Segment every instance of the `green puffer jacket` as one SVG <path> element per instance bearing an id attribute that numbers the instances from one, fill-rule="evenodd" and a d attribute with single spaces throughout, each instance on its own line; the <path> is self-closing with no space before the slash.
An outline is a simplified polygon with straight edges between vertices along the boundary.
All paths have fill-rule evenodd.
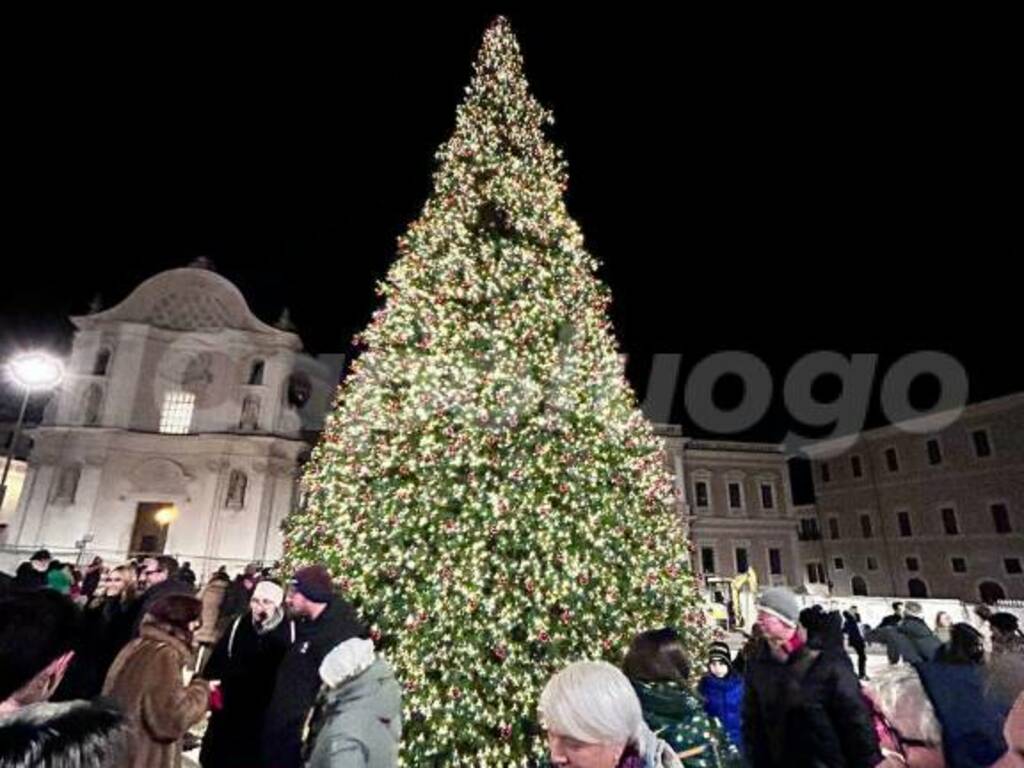
<path id="1" fill-rule="evenodd" d="M 674 683 L 649 683 L 632 681 L 641 703 L 644 718 L 651 730 L 670 745 L 680 757 L 684 768 L 742 768 L 745 764 L 737 748 L 729 741 L 720 723 L 707 716 L 701 700 L 687 688 Z"/>

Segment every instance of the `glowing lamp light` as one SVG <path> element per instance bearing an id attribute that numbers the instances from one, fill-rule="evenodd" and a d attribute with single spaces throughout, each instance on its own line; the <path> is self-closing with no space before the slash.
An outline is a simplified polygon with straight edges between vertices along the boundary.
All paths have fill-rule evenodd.
<path id="1" fill-rule="evenodd" d="M 176 506 L 172 505 L 171 506 L 163 507 L 154 513 L 154 519 L 159 525 L 164 526 L 168 525 L 174 521 L 178 516 L 178 510 Z"/>
<path id="2" fill-rule="evenodd" d="M 8 365 L 10 373 L 17 383 L 28 390 L 42 389 L 54 387 L 60 382 L 64 374 L 63 365 L 59 359 L 43 352 L 31 352 L 19 355 L 13 358 Z"/>

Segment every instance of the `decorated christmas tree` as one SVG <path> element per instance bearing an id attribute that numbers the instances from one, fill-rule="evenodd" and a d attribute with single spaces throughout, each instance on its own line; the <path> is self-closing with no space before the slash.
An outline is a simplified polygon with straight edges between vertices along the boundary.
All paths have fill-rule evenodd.
<path id="1" fill-rule="evenodd" d="M 404 765 L 527 765 L 544 750 L 535 712 L 539 693 L 551 673 L 571 660 L 602 657 L 617 663 L 636 631 L 675 625 L 693 645 L 702 641 L 702 622 L 671 477 L 665 469 L 663 446 L 640 412 L 627 381 L 606 312 L 610 299 L 563 199 L 567 181 L 565 162 L 542 132 L 551 117 L 529 93 L 518 43 L 504 18 L 488 28 L 450 140 L 438 151 L 433 193 L 399 244 L 397 260 L 378 289 L 384 303 L 358 340 L 363 349 L 342 387 L 304 479 L 306 502 L 286 522 L 286 566 L 324 561 L 362 613 L 404 685 Z"/>

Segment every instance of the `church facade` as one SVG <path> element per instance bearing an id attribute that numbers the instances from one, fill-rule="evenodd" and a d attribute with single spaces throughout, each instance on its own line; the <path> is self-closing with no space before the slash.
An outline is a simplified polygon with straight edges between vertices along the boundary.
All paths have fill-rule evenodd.
<path id="1" fill-rule="evenodd" d="M 71 552 L 116 561 L 138 553 L 167 553 L 192 562 L 197 571 L 207 571 L 223 563 L 268 562 L 278 558 L 282 544 L 280 523 L 296 501 L 298 475 L 335 392 L 341 358 L 315 358 L 305 353 L 300 339 L 285 322 L 272 327 L 255 317 L 239 290 L 222 276 L 202 265 L 162 272 L 139 285 L 123 302 L 108 310 L 71 318 L 76 328 L 65 380 L 32 435 L 34 442 L 17 510 L 7 523 L 6 547 L 21 554 L 44 545 L 65 559 Z"/>

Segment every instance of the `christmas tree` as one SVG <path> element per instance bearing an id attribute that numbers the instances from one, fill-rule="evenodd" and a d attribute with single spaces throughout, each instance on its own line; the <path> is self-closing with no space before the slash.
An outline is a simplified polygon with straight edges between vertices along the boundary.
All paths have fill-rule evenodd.
<path id="1" fill-rule="evenodd" d="M 438 152 L 433 194 L 398 245 L 399 256 L 377 291 L 385 300 L 358 341 L 364 347 L 342 387 L 304 479 L 306 502 L 286 522 L 286 566 L 324 561 L 362 612 L 404 686 L 404 765 L 526 765 L 543 751 L 535 712 L 540 690 L 550 675 L 570 660 L 602 657 L 618 663 L 635 632 L 674 625 L 694 644 L 702 641 L 702 622 L 671 477 L 665 469 L 663 447 L 640 412 L 625 376 L 607 314 L 610 299 L 563 199 L 567 181 L 565 162 L 542 132 L 551 117 L 529 93 L 519 46 L 507 22 L 500 18 L 487 31 L 451 138 Z"/>

